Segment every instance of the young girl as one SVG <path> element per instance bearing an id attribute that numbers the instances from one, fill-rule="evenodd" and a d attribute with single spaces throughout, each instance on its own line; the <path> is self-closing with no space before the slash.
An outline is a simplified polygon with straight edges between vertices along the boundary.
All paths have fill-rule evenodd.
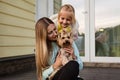
<path id="1" fill-rule="evenodd" d="M 73 54 L 77 57 L 75 61 L 69 61 L 67 64 L 65 59 L 64 62 L 66 63 L 64 66 L 63 59 L 59 56 L 61 55 L 59 51 L 59 48 L 56 42 L 57 38 L 57 30 L 54 24 L 49 18 L 44 17 L 40 19 L 39 19 L 36 24 L 35 26 L 36 42 L 36 52 L 35 56 L 36 58 L 36 62 L 37 70 L 38 80 L 46 80 L 51 73 L 59 67 L 61 67 L 62 65 L 62 67 L 54 76 L 52 80 L 78 80 L 78 77 L 77 77 L 79 73 L 79 71 L 83 68 L 83 64 L 80 58 L 78 50 L 76 47 L 76 46 L 73 42 L 73 49 L 69 48 L 65 48 L 63 49 L 71 55 Z"/>
<path id="2" fill-rule="evenodd" d="M 81 38 L 80 40 L 78 37 L 79 32 L 78 34 L 79 25 L 76 19 L 75 18 L 75 11 L 72 5 L 68 4 L 64 4 L 66 5 L 63 5 L 60 9 L 59 13 L 54 15 L 50 17 L 54 22 L 58 30 L 58 32 L 60 32 L 66 28 L 66 30 L 67 32 L 72 31 L 74 42 L 75 40 L 75 43 L 79 50 L 81 50 L 80 45 L 81 45 L 80 42 Z"/>

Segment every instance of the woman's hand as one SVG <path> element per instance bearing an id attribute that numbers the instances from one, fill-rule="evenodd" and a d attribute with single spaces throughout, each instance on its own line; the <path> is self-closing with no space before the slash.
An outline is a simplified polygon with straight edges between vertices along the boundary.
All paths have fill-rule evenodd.
<path id="1" fill-rule="evenodd" d="M 61 53 L 59 51 L 58 54 L 56 58 L 55 63 L 53 65 L 54 70 L 60 67 L 61 65 L 62 67 L 62 62 Z"/>

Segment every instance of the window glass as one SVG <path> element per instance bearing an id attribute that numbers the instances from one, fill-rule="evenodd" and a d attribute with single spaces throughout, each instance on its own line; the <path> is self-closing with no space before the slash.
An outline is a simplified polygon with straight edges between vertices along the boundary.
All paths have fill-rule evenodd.
<path id="1" fill-rule="evenodd" d="M 100 56 L 115 57 L 120 57 L 120 4 L 119 6 L 120 0 L 95 0 L 95 32 L 96 30 L 95 35 L 95 47 L 96 45 L 95 54 L 96 52 L 95 56 Z"/>

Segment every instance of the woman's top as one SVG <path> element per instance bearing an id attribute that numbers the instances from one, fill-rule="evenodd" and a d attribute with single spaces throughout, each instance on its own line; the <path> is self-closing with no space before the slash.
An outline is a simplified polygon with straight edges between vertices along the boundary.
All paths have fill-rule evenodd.
<path id="1" fill-rule="evenodd" d="M 52 44 L 53 50 L 52 54 L 49 59 L 51 59 L 49 61 L 49 65 L 51 65 L 51 66 L 44 70 L 42 74 L 43 78 L 43 80 L 47 80 L 45 79 L 54 71 L 53 66 L 52 66 L 55 61 L 55 59 L 57 55 L 59 49 L 58 45 L 54 42 Z M 79 64 L 79 70 L 82 70 L 83 68 L 83 63 L 80 57 L 79 51 L 78 50 L 74 42 L 73 41 L 73 46 L 72 44 L 74 51 L 74 53 L 77 58 L 76 60 Z"/>

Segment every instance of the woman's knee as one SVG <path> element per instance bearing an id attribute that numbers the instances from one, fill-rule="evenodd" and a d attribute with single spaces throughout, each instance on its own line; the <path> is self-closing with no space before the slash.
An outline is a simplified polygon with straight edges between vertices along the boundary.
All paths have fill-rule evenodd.
<path id="1" fill-rule="evenodd" d="M 68 65 L 70 65 L 75 67 L 79 67 L 79 65 L 77 61 L 72 61 L 74 60 L 70 61 L 69 60 Z"/>
<path id="2" fill-rule="evenodd" d="M 69 70 L 70 68 L 70 70 L 79 72 L 79 65 L 77 61 L 69 61 L 66 65 Z"/>

